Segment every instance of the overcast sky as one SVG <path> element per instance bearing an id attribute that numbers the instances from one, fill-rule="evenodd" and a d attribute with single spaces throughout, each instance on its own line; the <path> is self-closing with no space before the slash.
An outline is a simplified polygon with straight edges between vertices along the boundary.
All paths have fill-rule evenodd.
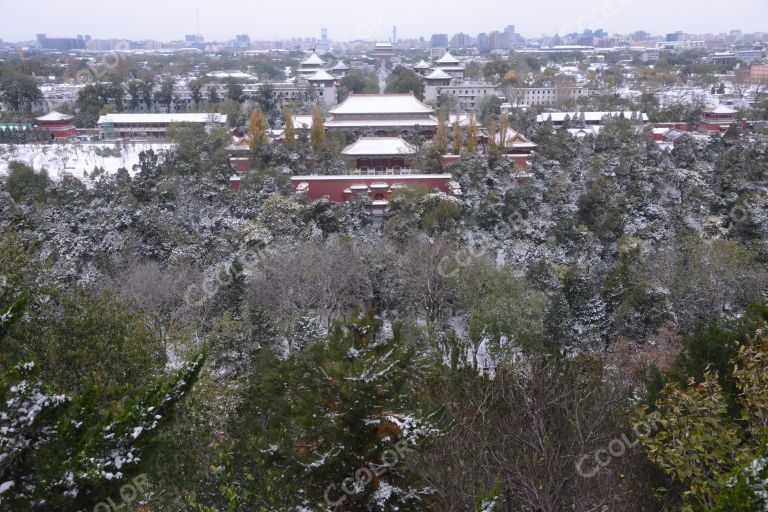
<path id="1" fill-rule="evenodd" d="M 679 30 L 694 33 L 720 32 L 736 29 L 747 31 L 768 31 L 768 0 L 540 0 L 442 0 L 362 0 L 352 1 L 330 0 L 121 0 L 0 0 L 0 40 L 17 41 L 34 39 L 36 33 L 46 33 L 49 37 L 88 34 L 95 38 L 155 39 L 164 41 L 182 39 L 184 34 L 196 32 L 195 5 L 199 8 L 200 30 L 207 40 L 232 39 L 236 33 L 247 33 L 253 40 L 298 37 L 319 37 L 321 25 L 328 28 L 330 39 L 389 39 L 393 25 L 398 26 L 398 38 L 428 37 L 433 33 L 476 33 L 502 29 L 509 24 L 515 24 L 518 32 L 528 37 L 601 28 L 611 33 L 627 33 L 641 29 L 658 34 Z"/>

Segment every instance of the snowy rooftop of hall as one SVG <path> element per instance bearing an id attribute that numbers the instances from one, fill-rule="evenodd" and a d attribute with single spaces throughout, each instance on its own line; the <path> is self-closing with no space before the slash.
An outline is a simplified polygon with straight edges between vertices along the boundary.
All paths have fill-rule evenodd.
<path id="1" fill-rule="evenodd" d="M 355 115 L 368 114 L 372 115 L 381 114 L 432 114 L 435 109 L 417 99 L 412 93 L 406 93 L 404 94 L 350 94 L 346 100 L 330 109 L 330 113 L 334 115 Z"/>
<path id="2" fill-rule="evenodd" d="M 510 148 L 514 147 L 521 148 L 535 148 L 537 145 L 518 132 L 512 129 L 507 129 L 505 141 L 505 146 Z M 501 143 L 501 133 L 497 132 L 495 138 L 496 145 Z"/>
<path id="3" fill-rule="evenodd" d="M 316 53 L 312 53 L 308 58 L 300 63 L 302 65 L 325 65 L 325 61 L 322 60 Z"/>
<path id="4" fill-rule="evenodd" d="M 306 79 L 312 81 L 332 81 L 337 79 L 324 70 L 320 70 L 311 76 Z"/>
<path id="5" fill-rule="evenodd" d="M 424 77 L 426 78 L 424 79 L 442 80 L 452 79 L 452 76 L 447 73 L 439 68 L 437 68 L 433 71 Z"/>
<path id="6" fill-rule="evenodd" d="M 111 123 L 134 123 L 141 124 L 164 123 L 226 123 L 227 117 L 225 114 L 217 113 L 112 113 L 105 115 L 99 117 L 98 124 Z"/>
<path id="7" fill-rule="evenodd" d="M 343 60 L 339 60 L 332 68 L 332 70 L 347 70 L 351 68 L 345 64 Z"/>
<path id="8" fill-rule="evenodd" d="M 453 55 L 448 52 L 446 52 L 441 58 L 435 61 L 436 64 L 446 64 L 457 65 L 459 64 L 459 60 L 454 57 Z"/>
<path id="9" fill-rule="evenodd" d="M 710 106 L 704 109 L 704 113 L 721 114 L 734 114 L 738 112 L 737 110 L 731 108 L 724 105 L 718 105 L 714 106 Z"/>
<path id="10" fill-rule="evenodd" d="M 57 121 L 72 120 L 73 116 L 65 114 L 60 113 L 56 111 L 53 111 L 45 115 L 37 118 L 36 117 L 36 121 Z"/>
<path id="11" fill-rule="evenodd" d="M 232 78 L 234 79 L 253 80 L 257 80 L 257 77 L 253 75 L 239 71 L 213 71 L 206 74 L 211 78 L 222 79 Z"/>
<path id="12" fill-rule="evenodd" d="M 345 148 L 341 153 L 346 156 L 383 156 L 412 155 L 417 152 L 416 147 L 408 143 L 400 137 L 361 137 L 355 142 Z"/>

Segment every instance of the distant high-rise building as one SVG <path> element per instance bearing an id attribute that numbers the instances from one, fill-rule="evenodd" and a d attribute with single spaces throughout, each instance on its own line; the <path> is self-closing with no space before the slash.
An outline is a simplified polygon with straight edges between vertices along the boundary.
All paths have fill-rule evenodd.
<path id="1" fill-rule="evenodd" d="M 80 49 L 85 49 L 86 40 L 81 34 L 75 38 L 49 38 L 44 34 L 37 34 L 36 36 L 38 45 L 41 49 L 45 49 L 61 51 L 66 51 Z"/>
<path id="2" fill-rule="evenodd" d="M 250 37 L 246 34 L 238 34 L 235 38 L 236 47 L 246 49 L 250 48 Z"/>
<path id="3" fill-rule="evenodd" d="M 678 42 L 683 41 L 684 35 L 682 31 L 677 31 L 675 32 L 666 34 L 666 42 Z"/>
<path id="4" fill-rule="evenodd" d="M 325 27 L 321 27 L 321 42 L 326 43 L 328 42 L 328 29 Z"/>
<path id="5" fill-rule="evenodd" d="M 393 26 L 392 31 L 392 41 L 391 39 L 392 44 L 396 44 L 397 42 L 397 27 L 395 26 Z"/>
<path id="6" fill-rule="evenodd" d="M 488 33 L 480 33 L 477 37 L 477 42 L 478 48 L 482 51 L 486 51 L 490 49 L 490 39 Z"/>
<path id="7" fill-rule="evenodd" d="M 504 49 L 509 47 L 509 41 L 507 37 L 507 34 L 503 32 L 493 31 L 489 36 L 489 46 L 491 50 L 498 49 Z"/>
<path id="8" fill-rule="evenodd" d="M 506 39 L 507 47 L 512 47 L 519 37 L 516 33 L 515 29 L 515 25 L 508 25 L 504 30 L 504 34 Z"/>
<path id="9" fill-rule="evenodd" d="M 467 47 L 471 45 L 471 38 L 469 35 L 462 33 L 458 33 L 453 35 L 450 42 L 450 46 L 456 48 L 463 48 Z"/>
<path id="10" fill-rule="evenodd" d="M 646 41 L 651 39 L 651 34 L 645 31 L 637 31 L 632 34 L 631 39 L 636 42 L 639 41 Z"/>
<path id="11" fill-rule="evenodd" d="M 449 40 L 447 34 L 433 34 L 431 37 L 431 46 L 437 48 L 445 48 L 449 46 Z"/>
<path id="12" fill-rule="evenodd" d="M 191 45 L 200 44 L 204 42 L 204 38 L 202 35 L 198 34 L 187 34 L 184 39 L 187 44 Z"/>

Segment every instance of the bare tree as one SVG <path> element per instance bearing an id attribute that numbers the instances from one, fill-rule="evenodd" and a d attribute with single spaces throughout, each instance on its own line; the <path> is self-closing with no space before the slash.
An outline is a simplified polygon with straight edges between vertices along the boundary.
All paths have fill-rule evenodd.
<path id="1" fill-rule="evenodd" d="M 184 263 L 164 267 L 155 262 L 146 262 L 131 266 L 107 283 L 107 287 L 113 289 L 118 296 L 132 300 L 146 313 L 151 329 L 164 341 L 182 326 L 190 324 L 200 325 L 206 317 L 207 309 L 204 298 L 204 280 L 202 272 L 194 266 Z"/>
<path id="2" fill-rule="evenodd" d="M 535 510 L 545 512 L 572 510 L 583 512 L 602 510 L 649 510 L 643 500 L 644 469 L 633 446 L 630 430 L 620 419 L 628 406 L 629 389 L 607 371 L 599 359 L 584 357 L 571 361 L 556 361 L 544 356 L 534 356 L 519 364 L 499 367 L 494 379 L 487 379 L 468 372 L 454 378 L 459 384 L 454 386 L 450 396 L 440 396 L 441 400 L 451 404 L 449 413 L 454 422 L 448 433 L 410 460 L 412 467 L 435 488 L 442 510 L 472 510 L 480 493 L 497 485 L 500 489 L 500 511 Z M 594 462 L 597 453 L 609 455 L 609 446 L 613 454 L 602 467 Z M 436 394 L 425 385 L 424 394 Z"/>
<path id="3" fill-rule="evenodd" d="M 288 337 L 298 315 L 307 310 L 315 312 L 327 325 L 346 314 L 356 305 L 363 305 L 372 298 L 372 287 L 369 275 L 368 262 L 363 259 L 353 243 L 333 236 L 325 241 L 311 241 L 297 246 L 276 248 L 265 259 L 251 286 L 249 296 L 250 300 L 266 305 L 277 317 L 278 323 Z"/>

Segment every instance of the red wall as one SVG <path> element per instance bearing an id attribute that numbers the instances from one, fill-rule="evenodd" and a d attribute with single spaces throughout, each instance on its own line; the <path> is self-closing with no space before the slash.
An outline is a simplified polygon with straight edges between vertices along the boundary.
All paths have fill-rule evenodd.
<path id="1" fill-rule="evenodd" d="M 76 128 L 71 121 L 41 121 L 38 125 L 39 129 L 50 132 L 54 138 L 66 138 L 74 136 L 77 134 Z"/>
<path id="2" fill-rule="evenodd" d="M 404 176 L 340 176 L 334 179 L 326 179 L 330 177 L 296 177 L 292 178 L 292 184 L 294 191 L 300 183 L 305 182 L 309 183 L 309 188 L 307 192 L 307 198 L 312 201 L 325 197 L 334 202 L 344 202 L 359 192 L 354 192 L 350 194 L 345 194 L 344 190 L 358 184 L 364 184 L 369 186 L 374 183 L 385 183 L 391 186 L 395 184 L 403 184 L 411 186 L 423 187 L 429 190 L 436 188 L 445 193 L 449 193 L 448 182 L 451 178 L 426 176 L 415 179 L 409 179 Z M 376 199 L 378 194 L 382 194 L 384 200 L 389 198 L 389 189 L 372 189 L 367 195 L 372 199 Z M 325 179 L 310 179 L 312 178 L 327 178 Z"/>
<path id="3" fill-rule="evenodd" d="M 247 157 L 230 157 L 230 165 L 234 168 L 236 172 L 243 174 L 248 172 L 251 168 L 251 159 Z"/>

